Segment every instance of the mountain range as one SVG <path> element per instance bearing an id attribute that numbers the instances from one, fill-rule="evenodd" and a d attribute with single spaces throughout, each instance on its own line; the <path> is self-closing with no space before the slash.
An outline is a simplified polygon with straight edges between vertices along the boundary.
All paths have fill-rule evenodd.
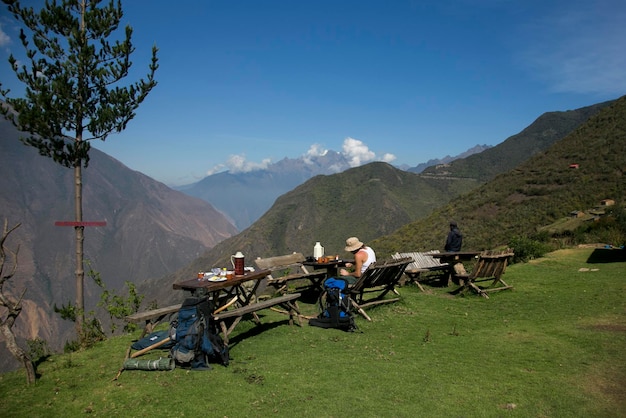
<path id="1" fill-rule="evenodd" d="M 254 224 L 240 233 L 221 242 L 184 268 L 163 278 L 140 285 L 140 289 L 163 303 L 170 303 L 181 297 L 169 291 L 172 283 L 191 277 L 196 272 L 219 266 L 229 266 L 229 256 L 240 250 L 248 257 L 248 264 L 253 266 L 253 258 L 288 254 L 295 251 L 311 256 L 314 243 L 320 240 L 328 253 L 346 256 L 343 250 L 345 239 L 350 236 L 357 236 L 366 243 L 371 242 L 383 258 L 396 251 L 418 251 L 442 248 L 451 215 L 457 216 L 462 225 L 466 225 L 468 235 L 480 229 L 484 234 L 469 235 L 466 244 L 477 250 L 503 244 L 505 235 L 495 233 L 496 228 L 509 233 L 512 231 L 497 224 L 503 220 L 489 220 L 490 215 L 495 214 L 494 204 L 490 200 L 491 183 L 456 173 L 452 164 L 445 175 L 418 174 L 400 170 L 386 163 L 376 162 L 328 176 L 317 176 L 279 197 L 271 208 Z M 563 138 L 581 129 L 590 121 L 589 115 L 599 114 L 610 107 L 613 102 L 608 102 L 572 112 L 579 115 L 579 123 L 564 124 L 561 112 L 551 112 L 540 119 L 540 126 L 530 126 L 526 131 L 531 137 L 519 134 L 509 138 L 503 143 L 487 150 L 491 154 L 483 161 L 505 161 L 499 165 L 501 172 L 493 181 L 514 175 L 519 154 L 526 153 L 527 159 L 537 158 L 560 143 Z M 520 234 L 540 224 L 527 223 L 530 219 L 517 216 L 514 221 L 521 224 Z M 543 142 L 543 147 L 529 147 L 527 143 L 537 137 L 553 139 Z M 477 196 L 478 213 L 474 213 L 474 207 L 465 205 L 466 196 Z M 550 183 L 553 169 L 542 168 L 536 176 L 546 176 L 545 182 Z M 510 198 L 513 206 L 518 203 L 514 198 L 520 193 L 507 189 L 501 192 Z M 589 203 L 598 199 L 598 193 L 593 193 L 585 200 Z M 554 128 L 547 122 L 552 114 L 557 122 Z M 473 218 L 480 219 L 481 223 L 473 225 Z M 562 216 L 566 208 L 552 216 Z M 485 173 L 480 166 L 475 172 Z M 505 151 L 498 151 L 501 144 Z M 567 117 L 570 122 L 577 118 Z M 515 153 L 515 158 L 506 155 Z M 587 152 L 583 149 L 577 153 Z"/>
<path id="2" fill-rule="evenodd" d="M 210 203 L 221 212 L 240 230 L 247 228 L 259 219 L 271 206 L 278 197 L 288 192 L 313 177 L 319 175 L 328 175 L 342 172 L 352 167 L 344 154 L 336 151 L 328 150 L 321 155 L 308 155 L 297 158 L 285 158 L 263 169 L 245 172 L 236 172 L 226 171 L 211 175 L 193 184 L 177 187 L 177 189 L 191 196 L 197 197 Z M 427 165 L 448 163 L 460 158 L 484 151 L 490 147 L 486 145 L 476 145 L 465 152 L 455 157 L 447 156 L 441 159 L 432 160 L 412 168 L 405 168 L 410 172 L 421 172 Z M 254 205 L 249 205 L 250 201 L 254 201 Z"/>
<path id="3" fill-rule="evenodd" d="M 175 188 L 185 193 L 207 201 L 220 211 L 241 231 L 256 222 L 271 206 L 278 197 L 288 192 L 316 175 L 329 175 L 342 172 L 351 168 L 348 160 L 341 152 L 328 151 L 322 155 L 308 155 L 297 158 L 286 158 L 263 169 L 246 172 L 222 172 L 208 176 L 195 183 Z M 510 169 L 532 155 L 545 149 L 555 141 L 563 137 L 601 108 L 607 105 L 607 102 L 574 110 L 549 112 L 538 117 L 534 122 L 521 132 L 508 138 L 496 147 L 485 145 L 477 145 L 456 156 L 447 156 L 421 163 L 414 167 L 401 167 L 406 171 L 441 177 L 448 176 L 473 178 L 481 182 L 487 181 L 497 174 Z M 254 201 L 255 205 L 248 205 L 249 201 Z"/>

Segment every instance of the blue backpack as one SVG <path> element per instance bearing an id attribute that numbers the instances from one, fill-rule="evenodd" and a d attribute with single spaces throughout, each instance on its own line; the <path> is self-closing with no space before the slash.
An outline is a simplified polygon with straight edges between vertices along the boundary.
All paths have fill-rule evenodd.
<path id="1" fill-rule="evenodd" d="M 197 298 L 193 297 L 185 300 L 178 312 L 178 320 L 171 322 L 170 337 L 174 343 L 170 351 L 170 355 L 179 366 L 200 370 L 210 369 L 209 362 L 217 362 L 227 366 L 230 360 L 228 347 L 224 343 L 211 319 L 212 308 L 206 298 Z"/>
<path id="2" fill-rule="evenodd" d="M 352 306 L 350 298 L 347 293 L 348 283 L 344 278 L 327 278 L 324 283 L 324 288 L 325 302 L 320 297 L 320 304 L 322 311 L 318 317 L 309 320 L 309 325 L 324 328 L 336 328 L 351 332 L 357 329 L 351 310 Z"/>

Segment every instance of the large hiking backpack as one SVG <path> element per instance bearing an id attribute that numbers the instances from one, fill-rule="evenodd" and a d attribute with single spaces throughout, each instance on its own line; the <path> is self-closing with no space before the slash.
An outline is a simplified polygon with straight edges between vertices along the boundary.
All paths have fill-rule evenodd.
<path id="1" fill-rule="evenodd" d="M 309 325 L 325 328 L 337 328 L 346 331 L 352 331 L 356 330 L 356 325 L 351 310 L 351 301 L 346 291 L 349 283 L 343 278 L 327 278 L 324 283 L 324 288 L 325 302 L 320 297 L 320 304 L 322 311 L 318 317 L 309 320 Z"/>
<path id="2" fill-rule="evenodd" d="M 218 333 L 215 325 L 211 319 L 212 310 L 207 298 L 186 298 L 178 312 L 178 319 L 172 323 L 170 331 L 170 338 L 175 342 L 170 351 L 170 355 L 179 366 L 195 369 L 210 369 L 209 362 L 217 362 L 226 366 L 229 362 L 229 350 Z"/>

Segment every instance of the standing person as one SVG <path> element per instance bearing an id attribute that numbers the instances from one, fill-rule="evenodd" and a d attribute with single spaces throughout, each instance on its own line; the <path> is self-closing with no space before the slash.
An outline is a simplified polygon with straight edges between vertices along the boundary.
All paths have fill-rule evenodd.
<path id="1" fill-rule="evenodd" d="M 446 243 L 444 248 L 446 252 L 460 252 L 462 245 L 463 235 L 459 229 L 456 221 L 450 221 L 450 230 L 447 236 Z"/>
<path id="2" fill-rule="evenodd" d="M 340 269 L 339 274 L 350 283 L 355 283 L 356 281 L 368 267 L 372 263 L 376 262 L 376 256 L 374 250 L 364 244 L 356 237 L 351 237 L 346 240 L 345 251 L 351 252 L 355 258 L 355 263 L 346 263 L 345 268 Z M 354 267 L 353 271 L 347 270 L 352 268 Z"/>

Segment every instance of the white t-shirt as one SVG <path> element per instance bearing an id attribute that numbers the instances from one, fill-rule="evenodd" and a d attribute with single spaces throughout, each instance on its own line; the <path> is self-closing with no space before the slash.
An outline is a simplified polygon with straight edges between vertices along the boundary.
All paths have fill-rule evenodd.
<path id="1" fill-rule="evenodd" d="M 376 256 L 374 250 L 369 247 L 364 247 L 359 250 L 359 252 L 364 250 L 367 254 L 367 259 L 363 264 L 361 267 L 361 275 L 368 268 L 371 263 L 376 262 Z"/>

